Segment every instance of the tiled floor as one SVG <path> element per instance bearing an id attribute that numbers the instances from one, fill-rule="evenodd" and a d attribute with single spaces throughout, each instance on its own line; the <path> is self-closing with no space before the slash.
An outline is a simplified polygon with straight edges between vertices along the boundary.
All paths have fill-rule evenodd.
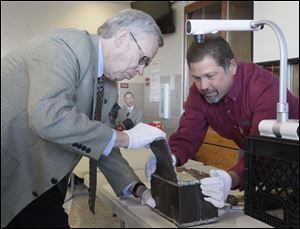
<path id="1" fill-rule="evenodd" d="M 110 208 L 106 207 L 102 201 L 97 197 L 95 205 L 95 216 L 90 211 L 88 205 L 88 195 L 77 195 L 80 194 L 87 193 L 87 188 L 82 184 L 80 185 L 76 185 L 74 191 L 75 196 L 72 200 L 71 206 L 69 214 L 69 223 L 71 228 L 120 228 L 120 220 L 116 217 L 113 216 L 113 213 Z"/>

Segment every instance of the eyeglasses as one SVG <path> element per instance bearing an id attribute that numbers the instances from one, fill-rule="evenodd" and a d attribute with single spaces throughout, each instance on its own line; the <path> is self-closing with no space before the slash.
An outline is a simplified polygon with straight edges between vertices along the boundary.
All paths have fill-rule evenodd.
<path id="1" fill-rule="evenodd" d="M 135 38 L 131 32 L 130 33 L 130 34 L 135 42 L 137 46 L 142 54 L 142 57 L 139 59 L 138 64 L 140 65 L 144 65 L 146 67 L 148 66 L 150 62 L 150 58 L 146 56 L 140 46 Z"/>

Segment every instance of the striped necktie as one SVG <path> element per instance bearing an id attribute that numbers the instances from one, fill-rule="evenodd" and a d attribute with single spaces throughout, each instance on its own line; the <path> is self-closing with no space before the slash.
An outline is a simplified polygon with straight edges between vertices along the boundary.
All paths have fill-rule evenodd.
<path id="1" fill-rule="evenodd" d="M 95 203 L 96 196 L 97 176 L 97 161 L 93 159 L 90 159 L 89 162 L 89 207 L 92 214 L 95 214 Z M 104 92 L 103 79 L 104 76 L 98 78 L 97 87 L 97 96 L 96 103 L 95 116 L 95 120 L 101 121 L 101 112 Z"/>

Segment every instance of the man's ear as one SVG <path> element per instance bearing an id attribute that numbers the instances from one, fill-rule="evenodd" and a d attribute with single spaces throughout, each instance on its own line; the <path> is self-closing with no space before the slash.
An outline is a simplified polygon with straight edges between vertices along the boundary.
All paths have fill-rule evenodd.
<path id="1" fill-rule="evenodd" d="M 230 75 L 235 75 L 237 70 L 237 63 L 236 59 L 232 59 L 231 62 L 230 66 L 229 67 L 229 71 Z"/>
<path id="2" fill-rule="evenodd" d="M 117 48 L 126 43 L 127 42 L 128 42 L 130 35 L 129 30 L 125 28 L 122 28 L 116 33 L 114 41 Z"/>

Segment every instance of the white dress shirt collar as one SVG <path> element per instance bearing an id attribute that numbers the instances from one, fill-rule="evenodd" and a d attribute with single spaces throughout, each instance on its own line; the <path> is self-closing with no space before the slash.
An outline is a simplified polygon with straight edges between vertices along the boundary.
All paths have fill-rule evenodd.
<path id="1" fill-rule="evenodd" d="M 101 44 L 101 40 L 99 36 L 98 47 L 99 47 L 98 50 L 98 78 L 102 76 L 104 73 L 104 60 L 102 48 Z"/>
<path id="2" fill-rule="evenodd" d="M 130 112 L 133 110 L 134 106 L 134 105 L 130 107 L 127 107 L 127 110 Z"/>

